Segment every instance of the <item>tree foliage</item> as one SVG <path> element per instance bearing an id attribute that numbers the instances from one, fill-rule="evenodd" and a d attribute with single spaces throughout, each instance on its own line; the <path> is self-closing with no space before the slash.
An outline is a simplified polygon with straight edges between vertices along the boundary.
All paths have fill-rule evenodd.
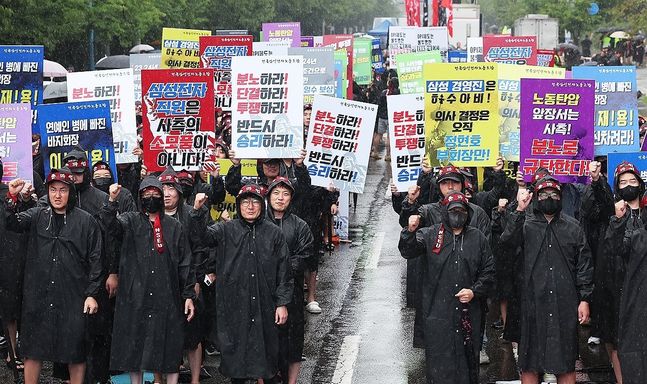
<path id="1" fill-rule="evenodd" d="M 73 65 L 77 69 L 87 69 L 88 35 L 90 30 L 94 31 L 95 47 L 97 59 L 105 54 L 124 54 L 135 44 L 146 43 L 160 47 L 162 27 L 205 29 L 214 31 L 218 29 L 247 29 L 257 37 L 263 22 L 288 21 L 301 21 L 303 35 L 321 35 L 323 24 L 335 27 L 335 33 L 342 33 L 345 27 L 354 31 L 371 29 L 373 17 L 397 17 L 401 12 L 393 0 L 308 0 L 80 0 L 22 0 L 0 2 L 0 44 L 37 44 L 45 46 L 46 57 L 66 65 Z"/>

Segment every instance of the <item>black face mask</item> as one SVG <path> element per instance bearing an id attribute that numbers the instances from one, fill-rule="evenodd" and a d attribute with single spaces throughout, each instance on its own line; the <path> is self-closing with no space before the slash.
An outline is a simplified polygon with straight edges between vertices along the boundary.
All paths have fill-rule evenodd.
<path id="1" fill-rule="evenodd" d="M 448 211 L 449 224 L 451 228 L 456 229 L 463 228 L 465 225 L 467 221 L 468 216 L 467 212 L 453 211 Z"/>
<path id="2" fill-rule="evenodd" d="M 638 198 L 640 193 L 640 187 L 632 186 L 627 186 L 619 190 L 619 195 L 623 200 L 628 202 L 634 200 Z"/>
<path id="3" fill-rule="evenodd" d="M 181 185 L 182 190 L 182 194 L 185 200 L 188 200 L 191 196 L 193 192 L 193 186 L 191 185 Z"/>
<path id="4" fill-rule="evenodd" d="M 105 178 L 98 178 L 94 179 L 94 186 L 98 189 L 106 193 L 110 192 L 109 191 L 109 188 L 112 183 L 112 178 L 107 178 L 103 177 Z"/>
<path id="5" fill-rule="evenodd" d="M 538 201 L 537 208 L 541 213 L 549 215 L 553 215 L 561 211 L 562 207 L 561 200 L 554 199 L 550 198 L 546 198 L 548 199 Z"/>
<path id="6" fill-rule="evenodd" d="M 164 201 L 162 197 L 148 197 L 141 199 L 141 203 L 142 209 L 146 212 L 151 213 L 155 213 L 159 212 L 163 209 L 164 205 Z"/>

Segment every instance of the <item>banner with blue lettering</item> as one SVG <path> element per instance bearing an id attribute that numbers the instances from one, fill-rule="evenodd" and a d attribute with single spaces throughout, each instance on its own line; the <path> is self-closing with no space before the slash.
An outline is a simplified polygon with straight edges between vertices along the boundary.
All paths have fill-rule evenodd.
<path id="1" fill-rule="evenodd" d="M 107 162 L 111 168 L 113 175 L 117 175 L 113 141 L 110 106 L 109 101 L 94 101 L 90 102 L 80 102 L 38 105 L 37 124 L 42 141 L 42 150 L 44 162 L 45 173 L 49 174 L 51 168 L 59 168 L 63 166 L 62 161 L 63 157 L 77 146 L 85 150 L 92 166 L 99 161 Z"/>
<path id="2" fill-rule="evenodd" d="M 573 67 L 573 78 L 595 80 L 595 156 L 601 156 L 613 152 L 636 152 L 640 150 L 638 119 L 638 108 L 636 71 L 635 67 L 623 66 L 612 66 L 608 67 Z"/>

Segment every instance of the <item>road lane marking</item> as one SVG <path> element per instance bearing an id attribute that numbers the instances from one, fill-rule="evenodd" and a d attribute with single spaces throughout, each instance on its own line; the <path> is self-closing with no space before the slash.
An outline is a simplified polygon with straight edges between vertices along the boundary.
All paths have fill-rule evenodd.
<path id="1" fill-rule="evenodd" d="M 377 269 L 383 245 L 385 234 L 385 232 L 377 232 L 373 240 L 373 244 L 370 253 L 367 258 L 364 269 Z"/>
<path id="2" fill-rule="evenodd" d="M 352 384 L 352 378 L 355 364 L 358 355 L 361 336 L 357 335 L 352 335 L 344 337 L 344 338 L 337 361 L 335 371 L 331 383 L 334 384 Z"/>

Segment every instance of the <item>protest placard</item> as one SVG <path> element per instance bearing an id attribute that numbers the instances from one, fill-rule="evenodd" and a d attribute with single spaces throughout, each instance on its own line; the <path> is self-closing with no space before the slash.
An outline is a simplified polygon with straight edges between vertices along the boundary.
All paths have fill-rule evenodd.
<path id="1" fill-rule="evenodd" d="M 303 68 L 304 74 L 303 78 L 304 98 L 304 103 L 311 104 L 315 94 L 321 94 L 331 96 L 335 96 L 334 61 L 334 51 L 332 48 L 321 47 L 317 48 L 290 48 L 288 51 L 290 56 L 303 56 Z"/>
<path id="2" fill-rule="evenodd" d="M 537 53 L 537 66 L 548 67 L 554 67 L 555 61 L 555 54 L 553 50 L 538 50 Z"/>
<path id="3" fill-rule="evenodd" d="M 609 153 L 607 159 L 607 178 L 612 191 L 614 190 L 615 176 L 615 171 L 618 165 L 625 161 L 630 163 L 637 167 L 640 172 L 640 178 L 647 184 L 647 154 L 643 152 L 633 152 L 631 153 Z"/>
<path id="4" fill-rule="evenodd" d="M 200 36 L 200 56 L 203 68 L 209 68 L 214 69 L 215 79 L 215 107 L 227 112 L 230 112 L 232 108 L 232 96 L 231 73 L 232 57 L 237 56 L 252 56 L 252 50 L 253 36 Z"/>
<path id="5" fill-rule="evenodd" d="M 353 89 L 352 85 L 353 73 L 353 35 L 325 35 L 323 38 L 323 45 L 326 47 L 332 47 L 336 50 L 342 49 L 346 51 L 347 56 L 345 80 L 347 81 L 344 84 L 346 92 L 345 93 L 345 97 L 351 101 L 353 98 Z"/>
<path id="6" fill-rule="evenodd" d="M 521 137 L 520 168 L 526 181 L 531 181 L 534 173 L 540 167 L 547 168 L 560 182 L 577 183 L 588 183 L 588 166 L 594 155 L 594 122 L 595 84 L 594 80 L 544 79 L 521 79 Z"/>
<path id="7" fill-rule="evenodd" d="M 467 48 L 468 62 L 484 62 L 483 53 L 483 37 L 467 37 Z"/>
<path id="8" fill-rule="evenodd" d="M 602 156 L 612 152 L 636 152 L 640 150 L 638 119 L 638 110 L 636 68 L 627 66 L 619 66 L 599 67 L 573 67 L 573 79 L 589 79 L 595 81 L 595 156 Z"/>
<path id="9" fill-rule="evenodd" d="M 209 170 L 213 164 L 215 139 L 215 122 L 213 69 L 160 69 L 160 70 L 142 70 L 143 114 L 143 134 L 144 162 L 149 172 L 163 171 L 170 165 L 176 170 L 198 171 L 202 169 Z"/>
<path id="10" fill-rule="evenodd" d="M 432 166 L 451 164 L 462 167 L 481 166 L 494 166 L 498 157 L 499 135 L 499 125 L 497 79 L 497 63 L 481 63 L 443 64 L 424 64 L 423 75 L 426 80 L 425 103 L 427 155 Z"/>
<path id="11" fill-rule="evenodd" d="M 380 39 L 374 38 L 372 41 L 372 46 L 371 51 L 372 49 L 371 63 L 373 71 L 377 74 L 383 74 L 385 70 L 385 66 L 382 49 L 380 45 Z"/>
<path id="12" fill-rule="evenodd" d="M 425 52 L 405 53 L 397 55 L 396 61 L 397 63 L 397 70 L 400 88 L 400 92 L 403 94 L 410 94 L 412 93 L 421 94 L 425 92 L 425 81 L 423 77 L 423 65 L 431 63 L 442 63 L 442 59 L 440 51 L 431 51 L 429 52 Z"/>
<path id="13" fill-rule="evenodd" d="M 170 68 L 187 69 L 196 69 L 201 67 L 199 47 L 199 36 L 211 36 L 211 31 L 205 30 L 182 29 L 172 28 L 163 28 L 162 35 L 162 46 L 161 63 L 160 68 L 166 69 Z"/>
<path id="14" fill-rule="evenodd" d="M 62 161 L 65 155 L 77 146 L 85 150 L 91 166 L 100 160 L 109 164 L 113 175 L 117 174 L 111 125 L 110 103 L 106 101 L 92 101 L 90 102 L 78 102 L 51 104 L 45 104 L 37 106 L 37 123 L 42 140 L 41 149 L 43 156 L 45 174 L 49 174 L 52 168 L 58 169 L 65 165 Z"/>
<path id="15" fill-rule="evenodd" d="M 448 51 L 447 62 L 450 63 L 464 63 L 468 62 L 468 55 L 466 50 L 450 50 Z"/>
<path id="16" fill-rule="evenodd" d="M 312 113 L 307 138 L 307 152 L 306 163 L 313 185 L 328 187 L 331 183 L 341 190 L 359 193 L 363 193 L 364 186 L 366 179 L 371 142 L 377 111 L 376 105 L 346 100 L 320 95 L 316 95 L 314 100 Z"/>
<path id="17" fill-rule="evenodd" d="M 342 240 L 349 240 L 349 207 L 350 193 L 347 191 L 339 191 L 339 197 L 338 202 L 339 202 L 337 215 L 334 216 L 334 225 L 335 231 L 338 237 Z"/>
<path id="18" fill-rule="evenodd" d="M 44 51 L 43 46 L 31 45 L 0 45 L 0 104 L 27 103 L 31 104 L 32 118 L 32 132 L 37 134 L 38 130 L 35 121 L 36 106 L 43 103 L 43 73 Z"/>
<path id="19" fill-rule="evenodd" d="M 483 54 L 485 62 L 493 62 L 509 64 L 524 65 L 537 65 L 537 47 L 536 36 L 519 36 L 497 35 L 487 35 L 483 37 Z"/>
<path id="20" fill-rule="evenodd" d="M 286 22 L 284 23 L 262 23 L 262 31 L 263 41 L 267 42 L 284 41 L 289 41 L 291 47 L 301 47 L 301 26 L 300 22 Z"/>
<path id="21" fill-rule="evenodd" d="M 301 36 L 301 43 L 300 47 L 314 47 L 314 36 Z"/>
<path id="22" fill-rule="evenodd" d="M 566 71 L 562 68 L 553 68 L 530 66 L 511 64 L 498 64 L 499 80 L 498 79 L 499 98 L 499 109 L 500 123 L 499 127 L 500 141 L 499 153 L 507 160 L 515 161 L 519 162 L 520 140 L 520 78 L 550 78 L 563 79 Z"/>
<path id="23" fill-rule="evenodd" d="M 348 60 L 347 52 L 344 50 L 337 50 L 334 52 L 335 68 L 334 76 L 335 80 L 335 97 L 340 98 L 345 98 L 348 83 L 348 79 L 346 77 L 347 73 L 345 69 L 347 68 Z"/>
<path id="24" fill-rule="evenodd" d="M 159 69 L 161 62 L 161 52 L 155 53 L 132 54 L 129 56 L 130 62 L 130 66 L 133 71 L 135 100 L 141 102 L 142 99 L 141 94 L 141 71 L 144 69 Z"/>
<path id="25" fill-rule="evenodd" d="M 233 100 L 232 121 L 232 147 L 239 158 L 299 158 L 303 143 L 303 56 L 255 57 L 245 57 L 239 56 L 233 58 L 232 83 Z"/>
<path id="26" fill-rule="evenodd" d="M 17 103 L 13 104 L 0 104 L 0 159 L 2 159 L 3 172 L 2 181 L 6 183 L 17 178 L 33 182 L 32 150 L 31 145 L 31 121 L 32 117 L 31 110 L 31 105 L 27 103 Z"/>
<path id="27" fill-rule="evenodd" d="M 360 85 L 367 85 L 371 83 L 372 63 L 372 59 L 373 38 L 355 38 L 353 45 L 353 74 L 355 82 Z"/>
<path id="28" fill-rule="evenodd" d="M 447 27 L 417 27 L 391 26 L 389 29 L 389 51 L 392 67 L 397 66 L 397 55 L 404 53 L 432 51 L 440 51 L 442 58 L 446 59 L 449 46 Z"/>
<path id="29" fill-rule="evenodd" d="M 393 181 L 399 192 L 406 192 L 410 186 L 415 185 L 421 171 L 421 165 L 425 155 L 425 131 L 424 94 L 393 95 L 387 96 L 389 127 L 389 135 L 391 150 L 391 165 Z"/>
<path id="30" fill-rule="evenodd" d="M 212 205 L 210 211 L 211 217 L 214 221 L 218 221 L 222 215 L 223 211 L 227 211 L 228 215 L 232 219 L 236 218 L 237 214 L 236 205 L 236 197 L 226 192 L 224 201 L 216 205 Z M 257 169 L 257 160 L 241 160 L 241 174 L 243 183 L 252 182 L 257 182 L 257 178 L 258 174 Z M 220 174 L 226 181 L 226 176 L 233 164 L 230 159 L 217 159 L 220 166 Z"/>
<path id="31" fill-rule="evenodd" d="M 283 41 L 276 41 L 274 42 L 253 42 L 253 56 L 284 56 L 288 55 L 288 50 L 290 46 L 289 42 Z"/>
<path id="32" fill-rule="evenodd" d="M 117 164 L 134 163 L 139 161 L 138 157 L 131 152 L 137 147 L 137 137 L 136 116 L 134 94 L 134 78 L 132 68 L 122 69 L 69 73 L 67 77 L 67 86 L 68 98 L 69 102 L 84 101 L 109 100 L 110 105 L 115 157 Z"/>

